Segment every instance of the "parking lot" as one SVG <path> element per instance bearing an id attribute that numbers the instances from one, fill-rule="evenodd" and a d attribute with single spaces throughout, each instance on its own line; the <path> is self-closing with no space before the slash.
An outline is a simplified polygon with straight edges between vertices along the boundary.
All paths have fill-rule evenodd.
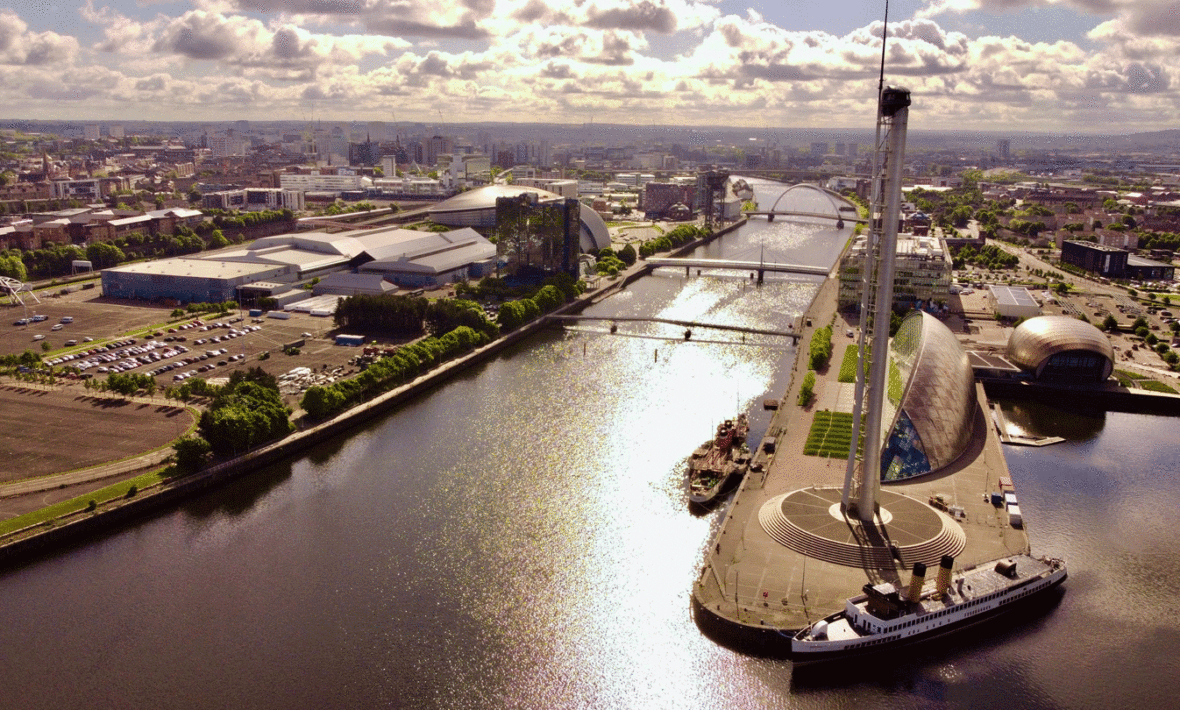
<path id="1" fill-rule="evenodd" d="M 103 298 L 97 288 L 49 297 L 41 295 L 42 303 L 0 307 L 6 321 L 0 324 L 0 354 L 18 354 L 28 349 L 40 354 L 47 365 L 76 367 L 85 375 L 100 379 L 117 372 L 152 375 L 161 391 L 197 376 L 217 383 L 237 370 L 260 367 L 278 378 L 294 370 L 315 373 L 315 377 L 289 378 L 283 389 L 285 403 L 296 409 L 304 387 L 298 385 L 350 376 L 359 370 L 349 362 L 360 352 L 358 348 L 334 345 L 335 328 L 331 318 L 301 313 L 286 314 L 286 318 L 250 317 L 245 310 L 219 316 L 189 316 L 182 320 L 171 319 L 172 307 Z M 405 341 L 362 333 L 367 341 L 388 345 Z M 37 314 L 45 319 L 16 326 L 15 321 Z M 297 354 L 285 355 L 284 346 L 297 344 Z M 50 343 L 46 351 L 40 343 Z"/>

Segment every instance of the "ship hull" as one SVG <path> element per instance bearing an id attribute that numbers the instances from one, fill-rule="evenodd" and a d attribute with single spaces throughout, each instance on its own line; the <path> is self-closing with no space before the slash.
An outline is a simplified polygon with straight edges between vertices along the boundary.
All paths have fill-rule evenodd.
<path id="1" fill-rule="evenodd" d="M 1004 602 L 994 607 L 971 614 L 955 621 L 935 626 L 930 629 L 907 635 L 892 633 L 864 637 L 855 641 L 842 644 L 835 642 L 801 642 L 796 639 L 792 641 L 788 658 L 797 666 L 840 661 L 870 656 L 929 641 L 970 628 L 1026 607 L 1033 601 L 1044 598 L 1050 591 L 1059 587 L 1067 578 L 1067 572 L 1063 569 L 1046 578 L 1043 584 L 1030 593 Z M 844 611 L 828 617 L 829 621 L 844 616 Z M 829 650 L 822 647 L 830 646 Z"/>

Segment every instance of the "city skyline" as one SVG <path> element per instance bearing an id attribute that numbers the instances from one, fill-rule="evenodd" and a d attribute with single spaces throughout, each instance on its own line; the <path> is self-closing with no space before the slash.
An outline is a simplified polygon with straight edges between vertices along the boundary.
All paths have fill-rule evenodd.
<path id="1" fill-rule="evenodd" d="M 470 0 L 444 7 L 418 0 L 201 0 L 170 2 L 125 0 L 65 7 L 20 1 L 0 12 L 0 93 L 10 118 L 101 121 L 172 120 L 482 121 L 861 128 L 870 126 L 880 59 L 882 3 L 842 2 L 796 8 L 784 3 L 755 8 L 735 0 L 552 0 Z M 1171 46 L 1180 29 L 1168 2 L 1064 0 L 896 0 L 891 6 L 886 80 L 914 92 L 914 129 L 1039 131 L 1081 133 L 1153 131 L 1174 126 L 1180 110 L 1172 77 L 1179 63 Z"/>

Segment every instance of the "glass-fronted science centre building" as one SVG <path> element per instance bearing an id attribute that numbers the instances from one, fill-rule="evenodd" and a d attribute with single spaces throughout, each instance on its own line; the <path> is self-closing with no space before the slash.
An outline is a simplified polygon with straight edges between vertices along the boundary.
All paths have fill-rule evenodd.
<path id="1" fill-rule="evenodd" d="M 979 420 L 975 378 L 966 352 L 953 333 L 933 315 L 916 311 L 905 319 L 891 342 L 888 391 L 883 422 L 891 423 L 882 450 L 880 481 L 887 482 L 903 481 L 937 471 L 955 462 L 968 448 Z M 1113 372 L 1113 350 L 1108 338 L 1093 325 L 1072 317 L 1049 315 L 1029 319 L 1016 328 L 1008 341 L 1007 358 L 1035 380 L 1050 380 L 1074 382 L 1103 382 Z"/>
<path id="2" fill-rule="evenodd" d="M 952 463 L 963 454 L 973 437 L 977 411 L 977 400 L 973 372 L 966 352 L 950 329 L 934 316 L 924 312 L 914 312 L 905 319 L 891 343 L 887 408 L 883 422 L 893 421 L 881 453 L 881 481 L 886 482 L 900 481 L 932 473 Z"/>

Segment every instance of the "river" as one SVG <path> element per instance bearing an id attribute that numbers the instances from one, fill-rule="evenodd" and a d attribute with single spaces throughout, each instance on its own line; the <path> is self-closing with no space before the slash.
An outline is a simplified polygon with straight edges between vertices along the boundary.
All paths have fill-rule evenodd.
<path id="1" fill-rule="evenodd" d="M 1099 707 L 1142 705 L 1180 690 L 1176 617 L 1171 608 L 1180 571 L 1170 534 L 1170 513 L 1180 508 L 1174 455 L 1180 420 L 1109 413 L 1066 443 L 1042 449 L 1006 449 L 1036 551 L 1068 558 L 1072 575 L 1055 607 L 1019 631 L 996 631 L 944 656 L 923 653 L 912 663 L 841 679 L 803 679 L 787 662 L 735 652 L 703 636 L 690 617 L 690 590 L 721 512 L 697 517 L 688 511 L 683 463 L 721 419 L 749 408 L 754 438 L 768 426 L 760 400 L 782 390 L 795 352 L 788 340 L 697 329 L 686 343 L 681 327 L 623 324 L 616 335 L 592 326 L 549 331 L 355 432 L 138 524 L 0 575 L 0 708 L 211 708 L 793 708 L 970 706 Z M 784 329 L 805 308 L 816 288 L 815 278 L 776 276 L 757 288 L 740 272 L 693 277 L 667 269 L 590 309 L 597 315 L 636 315 Z M 848 235 L 825 226 L 786 221 L 752 223 L 706 248 L 709 256 L 829 265 Z"/>

